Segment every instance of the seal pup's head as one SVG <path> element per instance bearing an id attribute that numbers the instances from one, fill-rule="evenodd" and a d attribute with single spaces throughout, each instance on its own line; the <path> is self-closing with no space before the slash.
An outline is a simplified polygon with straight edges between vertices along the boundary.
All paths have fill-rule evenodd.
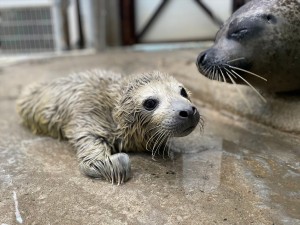
<path id="1" fill-rule="evenodd" d="M 298 90 L 300 89 L 300 19 L 300 0 L 253 0 L 248 3 L 235 12 L 224 24 L 220 29 L 216 35 L 214 46 L 199 54 L 196 64 L 198 68 L 199 72 L 210 79 L 231 83 L 241 83 L 271 92 L 282 92 Z"/>
<path id="2" fill-rule="evenodd" d="M 160 72 L 154 72 L 131 76 L 123 82 L 123 89 L 119 100 L 119 104 L 114 114 L 114 117 L 119 127 L 123 141 L 124 148 L 138 151 L 147 149 L 156 150 L 159 148 L 164 148 L 166 144 L 171 137 L 180 137 L 185 136 L 192 132 L 198 124 L 199 120 L 203 122 L 197 109 L 190 99 L 190 93 L 184 86 L 171 76 Z"/>

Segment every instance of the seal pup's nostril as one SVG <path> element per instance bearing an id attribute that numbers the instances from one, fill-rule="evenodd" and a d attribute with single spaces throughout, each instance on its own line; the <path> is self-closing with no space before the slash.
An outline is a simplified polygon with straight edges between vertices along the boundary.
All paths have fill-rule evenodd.
<path id="1" fill-rule="evenodd" d="M 197 112 L 197 111 L 196 107 L 192 106 L 192 111 L 194 116 Z"/>
<path id="2" fill-rule="evenodd" d="M 179 114 L 179 116 L 184 118 L 188 117 L 188 112 L 186 111 L 180 111 Z"/>
<path id="3" fill-rule="evenodd" d="M 196 114 L 197 114 L 197 110 L 196 107 L 193 106 L 189 109 L 180 111 L 179 114 L 180 117 L 185 118 L 192 116 Z"/>

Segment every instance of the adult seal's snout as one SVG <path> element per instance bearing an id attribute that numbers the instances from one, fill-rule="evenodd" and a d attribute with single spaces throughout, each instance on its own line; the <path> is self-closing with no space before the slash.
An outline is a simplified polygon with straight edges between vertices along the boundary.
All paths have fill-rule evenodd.
<path id="1" fill-rule="evenodd" d="M 215 56 L 217 52 L 216 49 L 212 48 L 209 49 L 200 53 L 198 56 L 196 63 L 198 69 L 200 73 L 201 73 L 205 74 L 206 70 L 207 70 L 213 66 L 213 65 L 217 63 L 216 60 L 217 60 L 216 56 Z"/>
<path id="2" fill-rule="evenodd" d="M 204 65 L 205 67 L 206 59 L 206 51 L 205 51 L 201 53 L 200 53 L 197 59 L 197 60 L 196 64 L 199 69 L 201 69 Z"/>
<path id="3" fill-rule="evenodd" d="M 200 73 L 209 78 L 214 80 L 251 85 L 257 88 L 271 92 L 287 92 L 300 90 L 300 7 L 300 1 L 296 0 L 252 0 L 234 13 L 224 24 L 216 35 L 215 43 L 212 47 L 198 55 L 196 63 L 198 69 Z"/>

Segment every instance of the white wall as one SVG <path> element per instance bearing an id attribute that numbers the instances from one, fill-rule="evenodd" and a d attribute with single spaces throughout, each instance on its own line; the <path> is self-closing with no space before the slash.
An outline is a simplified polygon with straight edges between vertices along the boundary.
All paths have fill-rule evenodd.
<path id="1" fill-rule="evenodd" d="M 148 31 L 142 41 L 144 42 L 159 41 L 167 41 L 188 40 L 186 39 L 195 40 L 204 38 L 213 38 L 218 30 L 218 26 L 213 23 L 202 9 L 192 0 L 171 0 L 166 6 L 159 17 Z M 158 6 L 161 0 L 136 0 L 136 26 L 137 32 L 140 32 L 141 30 Z M 230 16 L 232 0 L 202 0 L 213 12 L 217 16 L 224 21 Z"/>

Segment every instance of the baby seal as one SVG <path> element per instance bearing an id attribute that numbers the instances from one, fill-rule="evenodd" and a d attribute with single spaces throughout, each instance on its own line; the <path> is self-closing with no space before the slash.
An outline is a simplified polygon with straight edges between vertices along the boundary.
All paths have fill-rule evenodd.
<path id="1" fill-rule="evenodd" d="M 300 0 L 252 0 L 234 13 L 224 24 L 218 32 L 213 46 L 199 55 L 196 63 L 200 73 L 209 78 L 215 80 L 232 83 L 244 83 L 254 88 L 258 88 L 272 93 L 281 92 L 288 92 L 300 90 L 300 4 Z"/>
<path id="2" fill-rule="evenodd" d="M 77 153 L 80 170 L 87 176 L 98 178 L 103 178 L 113 183 L 121 184 L 130 178 L 131 171 L 130 161 L 128 155 L 122 152 L 151 150 L 153 157 L 159 149 L 168 148 L 169 138 L 185 136 L 192 132 L 201 120 L 201 116 L 195 106 L 191 103 L 189 91 L 180 83 L 171 76 L 160 72 L 154 72 L 126 77 L 107 71 L 93 70 L 60 78 L 49 83 L 36 84 L 27 88 L 21 95 L 17 102 L 17 110 L 23 120 L 24 124 L 35 133 L 51 136 L 55 138 L 66 139 L 73 145 Z"/>

